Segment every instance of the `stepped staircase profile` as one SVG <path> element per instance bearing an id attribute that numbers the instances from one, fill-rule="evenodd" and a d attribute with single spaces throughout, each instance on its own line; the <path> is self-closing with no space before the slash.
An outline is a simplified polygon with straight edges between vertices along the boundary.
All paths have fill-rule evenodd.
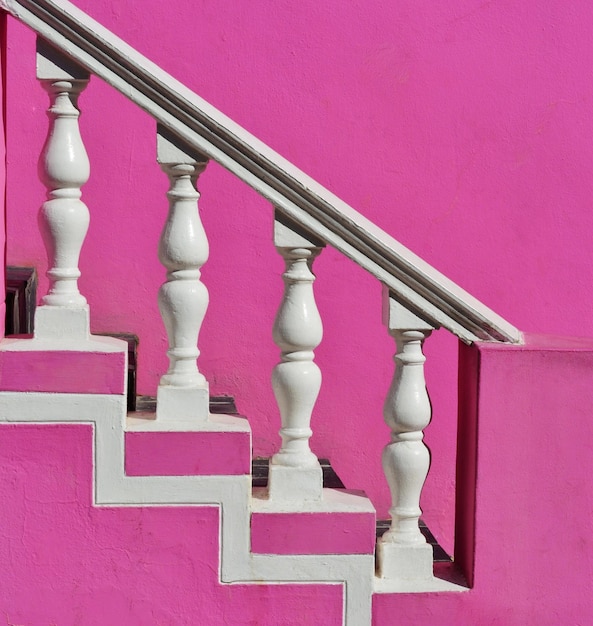
<path id="1" fill-rule="evenodd" d="M 519 331 L 66 0 L 2 0 L 0 7 L 37 33 L 37 75 L 50 99 L 48 136 L 41 158 L 41 176 L 49 194 L 42 208 L 42 228 L 51 261 L 49 289 L 35 313 L 34 334 L 6 337 L 0 344 L 0 396 L 2 497 L 15 503 L 0 519 L 10 538 L 10 582 L 0 594 L 17 618 L 40 623 L 52 614 L 58 623 L 75 623 L 75 611 L 85 611 L 80 623 L 95 623 L 371 624 L 374 596 L 425 593 L 469 595 L 474 582 L 475 514 L 476 420 L 481 408 L 479 370 L 500 354 L 523 355 L 527 347 Z M 88 159 L 78 129 L 78 99 L 92 73 L 109 83 L 156 120 L 158 163 L 169 179 L 169 213 L 159 245 L 159 257 L 168 274 L 159 294 L 159 305 L 169 339 L 169 369 L 162 377 L 156 398 L 131 407 L 128 398 L 128 343 L 117 338 L 91 335 L 88 304 L 78 289 L 78 259 L 88 225 L 88 212 L 79 192 L 89 175 Z M 274 244 L 286 263 L 284 296 L 274 324 L 274 340 L 283 355 L 272 376 L 282 421 L 282 447 L 268 463 L 252 459 L 251 428 L 227 398 L 210 398 L 208 383 L 197 367 L 199 329 L 209 300 L 199 273 L 209 254 L 206 236 L 198 216 L 196 182 L 210 159 L 216 161 L 271 202 L 275 213 Z M 375 509 L 363 493 L 324 483 L 322 465 L 309 448 L 310 418 L 321 384 L 314 358 L 322 327 L 313 294 L 313 261 L 329 244 L 376 277 L 384 286 L 384 321 L 396 344 L 396 371 L 385 405 L 385 420 L 393 432 L 382 459 L 392 496 L 391 522 L 377 533 Z M 462 340 L 463 394 L 459 466 L 462 473 L 458 529 L 466 539 L 456 546 L 455 561 L 434 559 L 427 529 L 420 529 L 420 497 L 430 459 L 421 434 L 432 416 L 423 374 L 423 341 L 437 328 L 445 328 Z M 22 581 L 32 570 L 43 573 L 34 607 L 22 594 Z M 87 551 L 97 571 L 105 572 L 106 588 L 98 588 L 92 569 L 80 563 L 79 552 Z M 24 532 L 35 534 L 34 549 L 15 539 Z M 282 608 L 298 606 L 300 617 L 278 617 Z M 51 547 L 41 541 L 47 524 L 54 529 Z M 205 604 L 220 611 L 196 619 Z M 166 612 L 179 605 L 185 621 Z M 23 516 L 29 527 L 18 530 Z"/>

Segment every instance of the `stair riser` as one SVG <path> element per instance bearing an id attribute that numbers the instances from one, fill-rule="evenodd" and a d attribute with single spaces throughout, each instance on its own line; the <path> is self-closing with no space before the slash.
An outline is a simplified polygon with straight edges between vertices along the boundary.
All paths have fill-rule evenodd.
<path id="1" fill-rule="evenodd" d="M 0 354 L 0 391 L 102 394 L 125 394 L 125 380 L 122 372 L 126 371 L 126 354 L 122 352 L 109 352 L 39 351 L 14 351 L 2 350 Z"/>
<path id="2" fill-rule="evenodd" d="M 251 441 L 250 434 L 246 432 L 125 432 L 125 471 L 127 476 L 183 476 L 216 475 L 251 475 Z"/>

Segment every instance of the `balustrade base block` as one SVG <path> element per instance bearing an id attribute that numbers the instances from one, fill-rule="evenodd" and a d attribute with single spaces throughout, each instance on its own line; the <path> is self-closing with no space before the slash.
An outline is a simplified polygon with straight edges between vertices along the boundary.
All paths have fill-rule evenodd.
<path id="1" fill-rule="evenodd" d="M 268 484 L 269 499 L 276 502 L 281 501 L 286 502 L 295 501 L 304 502 L 321 500 L 323 496 L 323 473 L 320 466 L 308 468 L 290 467 L 279 465 L 274 465 L 272 462 L 269 467 Z"/>
<path id="2" fill-rule="evenodd" d="M 83 341 L 89 338 L 90 334 L 90 322 L 89 309 L 88 305 L 78 308 L 71 308 L 45 305 L 37 308 L 35 314 L 35 338 L 40 339 L 58 339 L 79 340 Z"/>
<path id="3" fill-rule="evenodd" d="M 195 421 L 203 423 L 208 421 L 209 413 L 209 391 L 208 387 L 200 388 L 190 388 L 166 386 L 159 386 L 157 392 L 156 416 L 158 420 Z"/>
<path id="4" fill-rule="evenodd" d="M 388 579 L 395 579 L 411 581 L 426 581 L 433 578 L 433 547 L 426 543 L 422 543 L 414 545 L 405 545 L 378 540 L 377 547 L 378 577 Z"/>

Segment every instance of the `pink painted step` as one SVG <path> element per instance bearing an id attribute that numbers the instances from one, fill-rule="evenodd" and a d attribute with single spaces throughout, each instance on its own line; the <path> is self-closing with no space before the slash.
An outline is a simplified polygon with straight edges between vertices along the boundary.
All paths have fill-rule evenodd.
<path id="1" fill-rule="evenodd" d="M 127 419 L 125 438 L 125 473 L 130 476 L 181 476 L 204 475 L 247 475 L 251 473 L 251 431 L 247 420 L 229 415 L 211 415 L 208 423 L 204 424 L 157 422 L 152 414 L 135 413 Z"/>
<path id="2" fill-rule="evenodd" d="M 127 345 L 123 342 L 109 337 L 93 337 L 87 342 L 79 342 L 68 345 L 68 341 L 53 342 L 33 339 L 28 337 L 5 338 L 0 341 L 0 391 L 101 394 L 124 394 L 126 389 L 127 367 Z"/>
<path id="3" fill-rule="evenodd" d="M 279 505 L 270 503 L 266 498 L 266 489 L 255 489 L 251 522 L 251 552 L 262 554 L 373 554 L 375 546 L 376 518 L 375 510 L 370 502 L 362 492 L 333 489 L 324 489 L 323 501 L 318 503 L 307 503 L 307 512 L 286 506 L 284 511 L 278 511 Z"/>
<path id="4" fill-rule="evenodd" d="M 141 626 L 156 624 L 171 626 L 255 626 L 341 626 L 343 594 L 341 585 L 317 584 L 220 584 L 219 579 L 219 510 L 214 506 L 94 506 L 92 502 L 93 485 L 93 428 L 89 425 L 0 424 L 0 613 L 7 624 L 48 624 L 96 626 Z"/>

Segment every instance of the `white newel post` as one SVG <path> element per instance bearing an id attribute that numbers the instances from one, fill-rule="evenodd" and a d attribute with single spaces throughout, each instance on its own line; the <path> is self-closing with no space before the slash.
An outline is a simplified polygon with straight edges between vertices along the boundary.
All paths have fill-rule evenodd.
<path id="1" fill-rule="evenodd" d="M 89 226 L 89 210 L 80 199 L 82 185 L 88 180 L 90 172 L 89 160 L 81 138 L 78 121 L 79 111 L 77 107 L 78 97 L 89 82 L 89 73 L 41 40 L 37 41 L 37 77 L 49 95 L 50 105 L 48 110 L 49 124 L 48 133 L 39 161 L 39 177 L 47 188 L 47 198 L 40 210 L 40 227 L 47 252 L 49 268 L 47 274 L 49 281 L 49 288 L 35 314 L 35 337 L 46 339 L 60 338 L 87 339 L 89 335 L 89 312 L 86 298 L 79 292 L 78 285 L 79 272 L 78 265 L 80 253 Z"/>
<path id="2" fill-rule="evenodd" d="M 209 391 L 208 382 L 198 369 L 198 337 L 208 304 L 208 290 L 200 279 L 200 269 L 207 260 L 209 252 L 208 241 L 199 216 L 198 207 L 199 194 L 196 188 L 197 179 L 207 164 L 207 158 L 189 147 L 159 125 L 157 135 L 157 160 L 171 182 L 167 196 L 169 200 L 169 213 L 159 241 L 159 258 L 167 271 L 167 280 L 160 288 L 158 296 L 159 308 L 167 331 L 169 346 L 167 354 L 170 361 L 169 370 L 161 378 L 157 393 L 157 419 L 207 421 L 209 413 Z"/>
<path id="3" fill-rule="evenodd" d="M 384 471 L 392 494 L 391 527 L 378 542 L 378 555 L 379 575 L 384 578 L 404 580 L 425 580 L 433 577 L 433 561 L 432 548 L 419 530 L 420 496 L 428 472 L 430 461 L 429 451 L 423 442 L 423 429 L 429 424 L 431 417 L 431 406 L 425 383 L 423 343 L 435 328 L 401 305 L 385 289 L 384 296 L 384 321 L 396 342 L 395 374 L 384 405 L 384 419 L 392 431 L 391 442 L 384 449 L 382 458 Z"/>
<path id="4" fill-rule="evenodd" d="M 284 259 L 286 268 L 283 278 L 285 287 L 282 301 L 276 316 L 273 331 L 274 341 L 281 351 L 281 362 L 273 368 L 272 383 L 281 416 L 281 450 L 271 458 L 269 478 L 269 497 L 274 500 L 295 501 L 318 500 L 322 499 L 322 471 L 317 458 L 309 448 L 311 414 L 321 386 L 321 373 L 314 361 L 314 350 L 322 340 L 322 323 L 314 298 L 312 264 L 324 245 L 321 241 L 288 225 L 276 215 L 274 235 L 275 246 Z"/>

